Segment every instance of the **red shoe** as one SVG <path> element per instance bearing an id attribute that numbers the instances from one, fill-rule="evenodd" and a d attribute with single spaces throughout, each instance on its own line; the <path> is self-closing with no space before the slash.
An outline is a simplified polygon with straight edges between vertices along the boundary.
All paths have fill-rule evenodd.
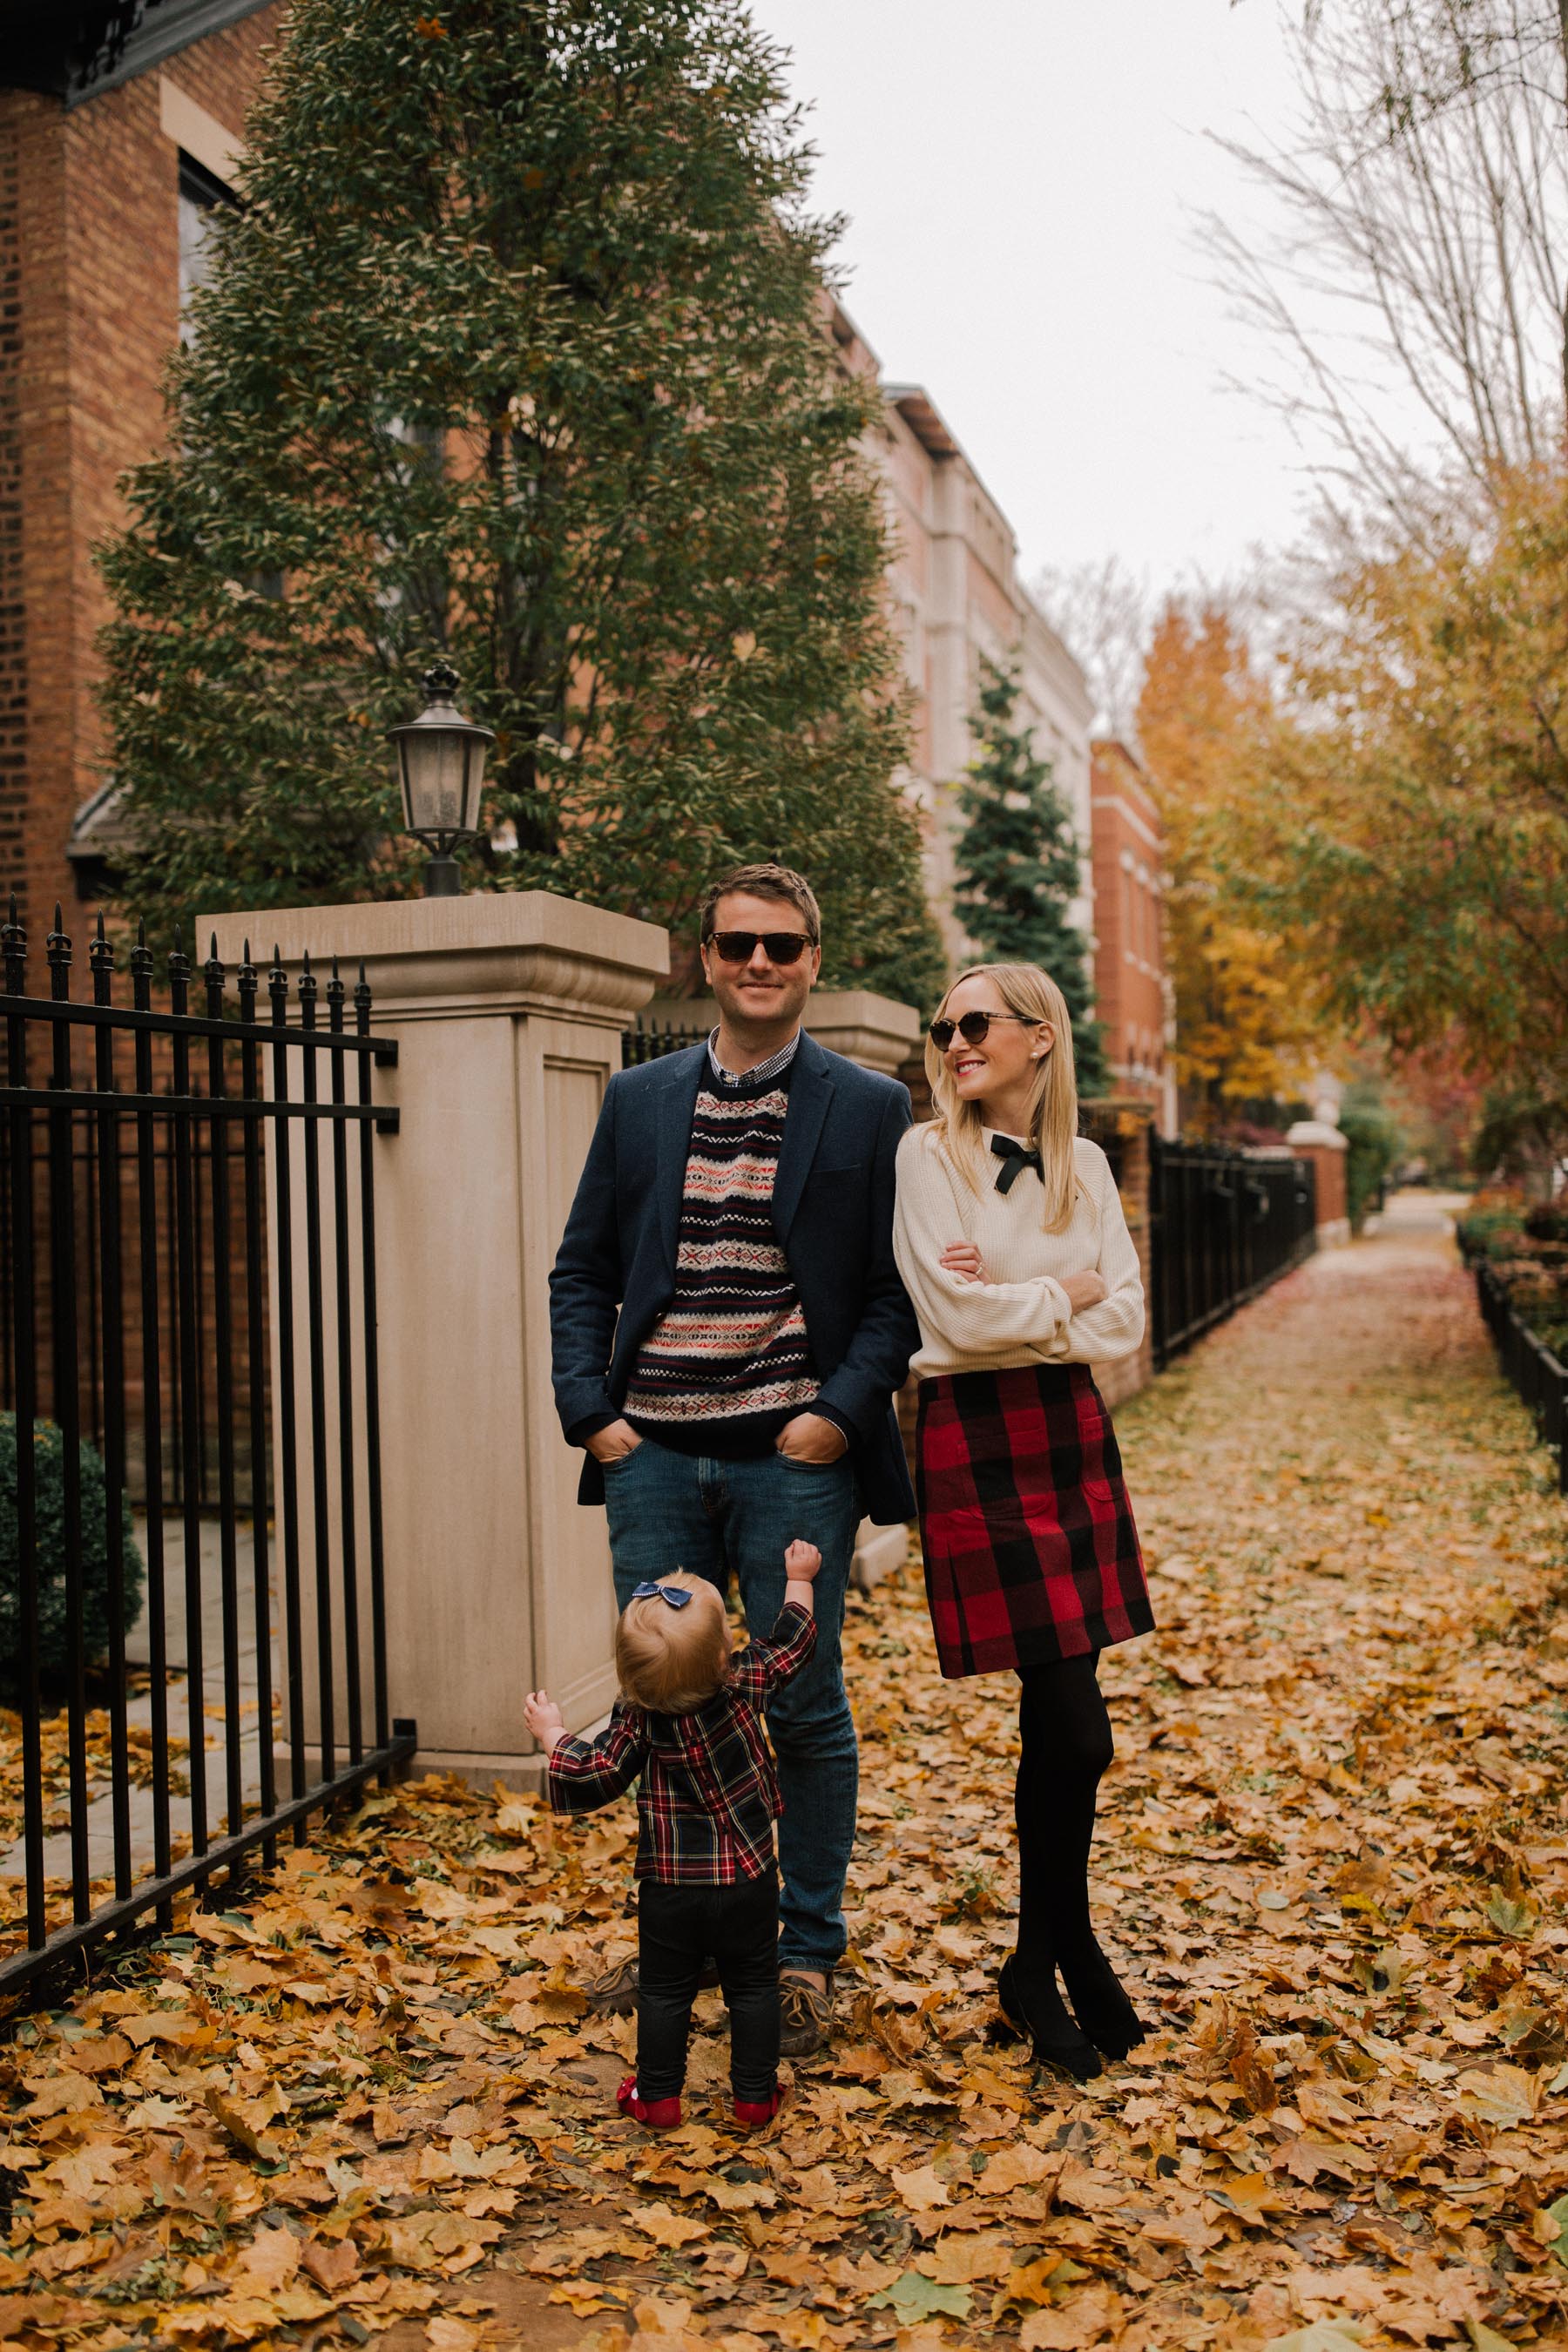
<path id="1" fill-rule="evenodd" d="M 737 2122 L 748 2127 L 760 2127 L 771 2122 L 784 2104 L 786 2094 L 783 2088 L 776 2086 L 767 2101 L 752 2102 L 734 2099 L 733 2113 Z"/>
<path id="2" fill-rule="evenodd" d="M 653 2130 L 673 2129 L 681 2123 L 681 2102 L 679 2095 L 649 2103 L 643 2100 L 637 2094 L 636 2075 L 626 2076 L 616 2091 L 616 2103 L 622 2113 Z"/>

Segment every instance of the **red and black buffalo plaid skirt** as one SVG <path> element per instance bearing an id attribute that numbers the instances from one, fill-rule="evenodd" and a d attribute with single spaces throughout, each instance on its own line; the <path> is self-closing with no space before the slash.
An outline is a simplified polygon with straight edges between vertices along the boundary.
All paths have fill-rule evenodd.
<path id="1" fill-rule="evenodd" d="M 957 1678 L 1081 1655 L 1152 1631 L 1153 1620 L 1137 1535 L 1111 1423 L 1087 1364 L 955 1373 L 921 1381 L 918 1394 L 917 1486 L 928 1598 L 943 1677 Z"/>

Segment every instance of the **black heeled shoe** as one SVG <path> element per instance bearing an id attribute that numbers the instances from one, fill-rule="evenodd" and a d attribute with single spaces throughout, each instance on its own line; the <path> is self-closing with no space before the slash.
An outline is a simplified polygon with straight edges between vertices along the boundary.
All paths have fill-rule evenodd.
<path id="1" fill-rule="evenodd" d="M 1018 1978 L 1016 1952 L 1003 1965 L 996 1980 L 997 1998 L 1005 2016 L 1021 2035 L 1027 2035 L 1037 2062 L 1079 2083 L 1092 2079 L 1103 2072 L 1100 2055 L 1092 2042 L 1075 2028 L 1063 2009 L 1059 2018 L 1037 2018 L 1030 2016 L 1026 1994 Z"/>
<path id="2" fill-rule="evenodd" d="M 1123 2061 L 1146 2037 L 1146 2028 L 1104 1954 L 1098 1951 L 1087 1969 L 1060 1966 L 1072 2013 L 1083 2032 L 1100 2053 L 1113 2061 Z"/>

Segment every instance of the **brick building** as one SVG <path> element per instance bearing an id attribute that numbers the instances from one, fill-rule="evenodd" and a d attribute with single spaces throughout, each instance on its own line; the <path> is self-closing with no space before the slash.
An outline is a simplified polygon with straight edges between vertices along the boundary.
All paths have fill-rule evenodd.
<path id="1" fill-rule="evenodd" d="M 1096 997 L 1117 1097 L 1146 1099 L 1162 1131 L 1174 1135 L 1178 1127 L 1175 1077 L 1172 1055 L 1173 1007 L 1163 955 L 1162 836 L 1159 816 L 1142 767 L 1133 752 L 1119 740 L 1104 739 L 1092 745 L 1091 828 L 1094 892 Z"/>
<path id="2" fill-rule="evenodd" d="M 163 440 L 162 373 L 179 339 L 183 299 L 200 277 L 205 220 L 225 200 L 240 152 L 243 122 L 287 3 L 277 0 L 9 0 L 0 61 L 0 880 L 17 888 L 30 929 L 47 923 L 56 899 L 93 899 L 101 866 L 78 814 L 102 789 L 101 735 L 92 688 L 98 667 L 94 637 L 108 611 L 91 550 L 122 518 L 117 478 Z"/>

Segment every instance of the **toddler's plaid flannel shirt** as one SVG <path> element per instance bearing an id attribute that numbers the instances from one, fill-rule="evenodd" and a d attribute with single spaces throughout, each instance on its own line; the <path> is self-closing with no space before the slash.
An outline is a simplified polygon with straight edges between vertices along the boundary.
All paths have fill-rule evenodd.
<path id="1" fill-rule="evenodd" d="M 786 1601 L 768 1640 L 753 1640 L 736 1658 L 729 1683 L 700 1709 L 672 1717 L 617 1702 L 608 1728 L 592 1742 L 572 1737 L 557 1743 L 549 1764 L 549 1795 L 555 1811 L 586 1811 L 606 1803 L 638 1780 L 639 1837 L 634 1875 L 670 1883 L 731 1885 L 760 1877 L 774 1865 L 773 1822 L 783 1811 L 774 1767 L 761 1720 L 764 1703 L 803 1668 L 816 1649 L 816 1627 L 810 1612 Z"/>

